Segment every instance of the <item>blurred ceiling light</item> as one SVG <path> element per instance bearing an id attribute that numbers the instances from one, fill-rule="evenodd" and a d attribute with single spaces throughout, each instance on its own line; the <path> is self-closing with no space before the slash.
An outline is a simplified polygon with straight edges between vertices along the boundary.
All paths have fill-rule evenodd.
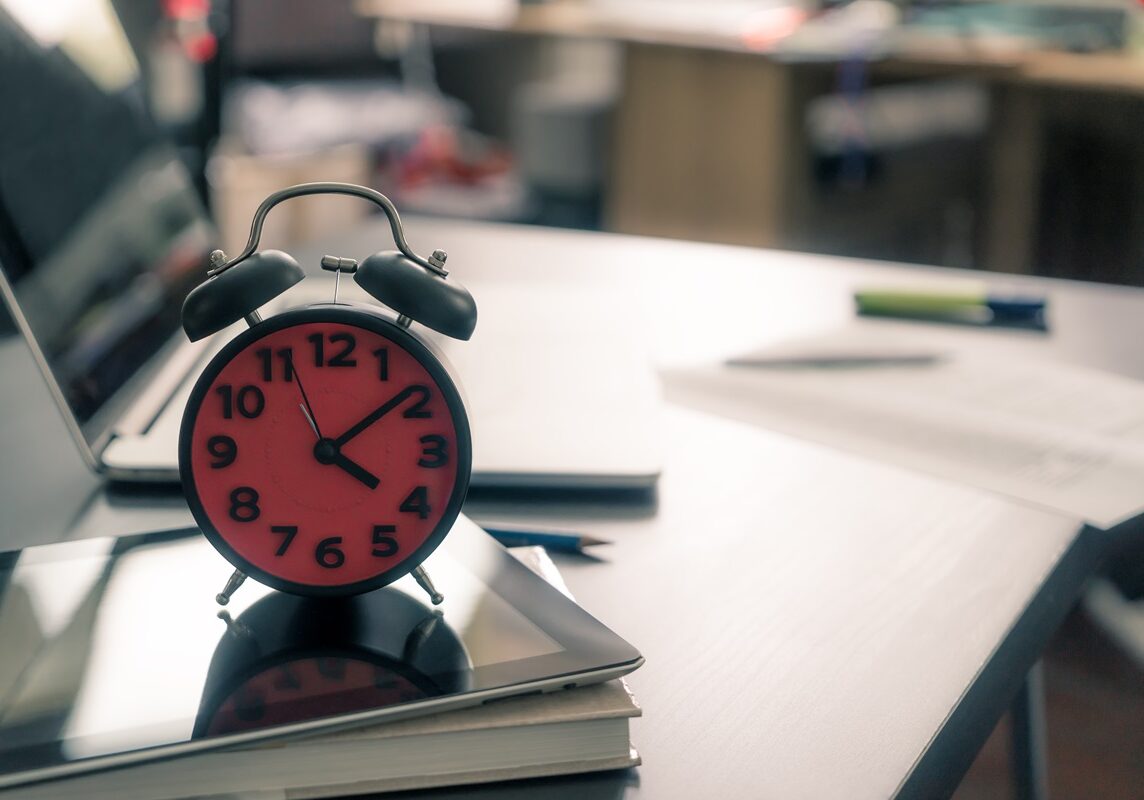
<path id="1" fill-rule="evenodd" d="M 59 47 L 105 92 L 121 91 L 139 76 L 139 67 L 114 10 L 107 0 L 0 0 L 0 5 L 43 47 Z"/>
<path id="2" fill-rule="evenodd" d="M 749 17 L 741 37 L 744 44 L 751 49 L 764 50 L 797 31 L 809 17 L 809 13 L 802 7 L 792 5 L 790 6 L 763 9 Z"/>
<path id="3" fill-rule="evenodd" d="M 70 21 L 70 12 L 74 2 L 45 3 L 40 0 L 0 0 L 0 3 L 25 30 L 33 38 L 43 47 L 56 46 L 62 39 Z"/>

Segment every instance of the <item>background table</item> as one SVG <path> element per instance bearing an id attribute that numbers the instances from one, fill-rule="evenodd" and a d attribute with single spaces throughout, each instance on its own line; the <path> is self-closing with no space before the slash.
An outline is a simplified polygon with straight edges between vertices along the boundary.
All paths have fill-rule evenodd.
<path id="1" fill-rule="evenodd" d="M 665 471 L 655 492 L 485 492 L 472 496 L 465 509 L 477 518 L 570 526 L 616 541 L 596 559 L 561 557 L 559 563 L 580 602 L 644 652 L 648 663 L 629 679 L 646 715 L 633 724 L 633 738 L 646 763 L 635 772 L 545 781 L 545 790 L 577 796 L 724 796 L 829 797 L 938 796 L 952 791 L 1063 615 L 1118 535 L 1086 529 L 1078 521 L 710 415 L 702 410 L 667 407 L 664 414 Z M 595 315 L 622 315 L 659 364 L 691 359 L 822 329 L 849 319 L 851 287 L 874 280 L 937 280 L 955 273 L 728 247 L 544 230 L 414 220 L 407 238 L 417 250 L 446 248 L 454 277 L 469 284 L 476 295 L 527 285 L 535 303 L 573 294 L 597 298 L 581 311 L 588 325 Z M 75 536 L 120 534 L 189 522 L 181 497 L 165 491 L 103 490 L 84 470 L 20 342 L 0 347 L 0 508 L 4 509 L 0 540 L 9 545 Z M 1044 281 L 1035 284 L 1050 293 L 1052 335 L 969 330 L 967 336 L 1000 337 L 1020 351 L 1142 375 L 1144 366 L 1134 350 L 1144 324 L 1144 293 Z M 391 246 L 386 226 L 374 224 L 338 241 L 337 255 L 358 257 Z M 463 795 L 536 791 L 532 784 L 458 791 Z M 303 261 L 312 270 L 321 251 L 315 248 Z"/>
<path id="2" fill-rule="evenodd" d="M 416 0 L 355 0 L 356 12 L 386 25 L 418 24 L 500 35 L 506 48 L 523 39 L 591 39 L 614 42 L 622 52 L 623 64 L 605 188 L 606 228 L 619 232 L 826 252 L 886 253 L 884 239 L 904 239 L 912 228 L 932 226 L 952 186 L 977 165 L 963 156 L 935 156 L 951 163 L 908 172 L 910 179 L 876 181 L 855 196 L 821 191 L 807 132 L 809 103 L 815 98 L 841 91 L 838 66 L 855 56 L 865 58 L 873 85 L 950 79 L 979 85 L 987 92 L 989 110 L 980 180 L 978 244 L 970 263 L 995 271 L 1029 273 L 1048 268 L 1047 274 L 1101 276 L 1102 280 L 1141 283 L 1134 259 L 1096 253 L 1103 242 L 1076 216 L 1055 219 L 1085 241 L 1086 247 L 1070 247 L 1066 239 L 1054 239 L 1055 248 L 1041 245 L 1048 165 L 1063 154 L 1050 148 L 1052 129 L 1083 131 L 1086 141 L 1099 141 L 1106 158 L 1127 162 L 1119 148 L 1126 131 L 1138 131 L 1144 111 L 1144 62 L 1131 52 L 1069 53 L 1030 41 L 1024 47 L 903 25 L 869 54 L 847 49 L 799 54 L 750 35 L 740 10 L 716 3 L 702 16 L 672 3 L 599 3 L 569 0 L 517 4 L 461 3 L 427 3 Z M 1136 188 L 1144 181 L 1139 164 L 1119 163 L 1123 179 Z M 913 258 L 944 258 L 939 249 L 927 248 Z M 1133 214 L 1117 226 L 1141 232 Z M 839 249 L 823 251 L 830 238 Z M 1079 264 L 1060 257 L 1065 249 Z"/>

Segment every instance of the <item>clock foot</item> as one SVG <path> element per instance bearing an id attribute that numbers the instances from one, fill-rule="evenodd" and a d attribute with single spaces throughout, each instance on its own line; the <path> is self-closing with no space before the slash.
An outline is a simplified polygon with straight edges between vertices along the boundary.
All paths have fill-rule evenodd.
<path id="1" fill-rule="evenodd" d="M 235 570 L 233 574 L 228 579 L 222 591 L 216 595 L 216 602 L 220 605 L 224 606 L 228 604 L 231 597 L 234 593 L 242 584 L 246 580 L 247 576 L 239 570 Z"/>
<path id="2" fill-rule="evenodd" d="M 434 605 L 439 605 L 443 600 L 445 596 L 436 590 L 427 572 L 421 565 L 411 571 L 414 578 L 422 589 L 429 595 L 431 600 Z"/>
<path id="3" fill-rule="evenodd" d="M 251 637 L 252 633 L 249 627 L 244 623 L 233 618 L 230 614 L 228 610 L 224 609 L 217 612 L 217 618 L 223 621 L 227 629 L 227 634 L 235 638 Z"/>
<path id="4" fill-rule="evenodd" d="M 415 659 L 420 648 L 432 635 L 442 618 L 442 610 L 434 609 L 432 613 L 416 625 L 407 636 L 403 649 L 402 659 L 406 664 L 410 663 Z"/>

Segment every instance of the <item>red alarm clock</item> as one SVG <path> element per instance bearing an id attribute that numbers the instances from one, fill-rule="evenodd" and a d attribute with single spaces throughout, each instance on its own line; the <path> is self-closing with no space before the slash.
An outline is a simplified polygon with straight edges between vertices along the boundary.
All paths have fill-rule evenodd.
<path id="1" fill-rule="evenodd" d="M 476 306 L 470 294 L 456 281 L 447 281 L 442 250 L 424 260 L 406 246 L 396 210 L 388 199 L 373 190 L 348 184 L 322 183 L 293 186 L 268 197 L 256 212 L 247 248 L 235 260 L 215 251 L 208 280 L 191 292 L 183 306 L 183 328 L 193 342 L 244 318 L 249 326 L 210 360 L 193 388 L 183 417 L 179 447 L 180 472 L 188 503 L 205 536 L 237 570 L 217 599 L 222 605 L 248 575 L 280 591 L 313 596 L 350 595 L 378 588 L 412 572 L 436 603 L 442 599 L 420 565 L 449 532 L 465 497 L 471 468 L 470 430 L 460 393 L 444 358 L 411 327 L 416 322 L 453 338 L 469 339 L 476 324 Z M 291 256 L 275 250 L 255 252 L 266 212 L 286 198 L 314 193 L 344 193 L 371 199 L 387 213 L 400 252 L 377 252 L 362 261 L 326 256 L 322 268 L 351 275 L 366 292 L 391 308 L 336 302 L 320 303 L 261 318 L 258 309 L 305 277 Z"/>

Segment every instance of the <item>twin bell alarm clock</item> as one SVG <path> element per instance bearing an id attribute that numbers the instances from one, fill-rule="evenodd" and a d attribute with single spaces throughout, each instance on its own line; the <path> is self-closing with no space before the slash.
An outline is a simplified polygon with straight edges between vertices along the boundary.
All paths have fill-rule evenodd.
<path id="1" fill-rule="evenodd" d="M 183 417 L 179 441 L 179 471 L 190 509 L 208 540 L 236 569 L 216 600 L 223 605 L 248 576 L 281 591 L 306 596 L 346 596 L 374 590 L 410 572 L 436 604 L 442 599 L 421 564 L 449 533 L 465 497 L 471 472 L 471 439 L 465 408 L 446 362 L 413 327 L 415 323 L 455 339 L 469 340 L 478 316 L 472 294 L 447 276 L 443 250 L 425 259 L 407 246 L 398 214 L 390 199 L 370 188 L 340 183 L 311 183 L 290 187 L 271 195 L 257 208 L 246 247 L 235 259 L 215 250 L 206 281 L 186 296 L 181 321 L 190 341 L 202 340 L 243 319 L 249 325 L 211 359 L 194 386 Z M 258 309 L 304 279 L 303 268 L 284 251 L 258 250 L 264 216 L 277 204 L 295 196 L 345 193 L 375 202 L 387 215 L 398 250 L 373 253 L 360 262 L 335 255 L 322 258 L 321 267 L 336 274 L 333 300 L 261 316 Z M 383 306 L 338 302 L 338 287 L 343 272 Z"/>

